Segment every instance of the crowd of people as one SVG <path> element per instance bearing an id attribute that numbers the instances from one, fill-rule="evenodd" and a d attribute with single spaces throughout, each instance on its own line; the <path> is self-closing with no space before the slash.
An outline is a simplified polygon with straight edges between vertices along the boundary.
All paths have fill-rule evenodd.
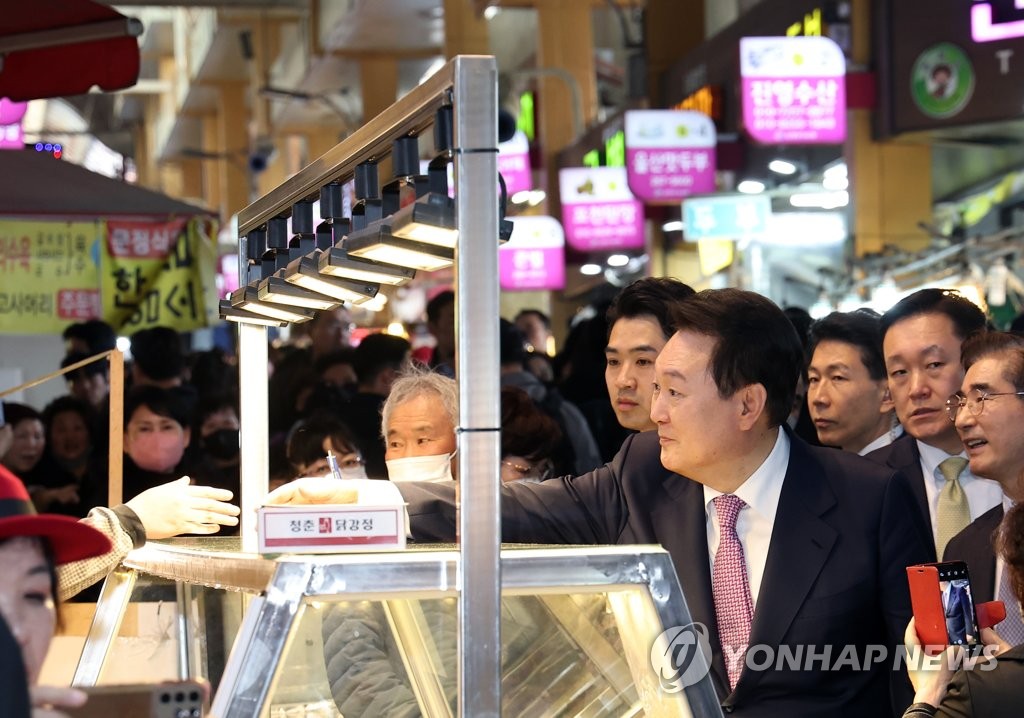
<path id="1" fill-rule="evenodd" d="M 709 628 L 712 681 L 727 713 L 758 715 L 1001 715 L 1015 709 L 1014 674 L 1024 657 L 1021 597 L 1024 592 L 1024 509 L 1015 508 L 1024 490 L 1024 337 L 988 329 L 983 311 L 956 292 L 928 288 L 909 295 L 880 316 L 866 309 L 813 321 L 744 290 L 695 291 L 677 280 L 649 277 L 625 287 L 607 309 L 574 325 L 560 355 L 549 357 L 550 322 L 535 309 L 500 323 L 502 530 L 505 541 L 564 544 L 661 544 L 671 553 L 693 620 Z M 238 492 L 238 416 L 235 371 L 219 351 L 186 357 L 178 333 L 157 327 L 133 335 L 131 382 L 124 404 L 125 506 L 105 509 L 107 380 L 103 361 L 67 374 L 69 393 L 41 410 L 6 403 L 6 426 L 0 430 L 0 463 L 17 476 L 38 512 L 77 517 L 127 548 L 153 536 L 210 532 L 235 523 L 228 492 Z M 326 452 L 337 455 L 343 477 L 396 481 L 408 504 L 413 539 L 452 541 L 455 529 L 455 477 L 459 476 L 454 294 L 442 291 L 426 307 L 435 346 L 415 352 L 403 337 L 372 333 L 351 347 L 352 324 L 345 308 L 322 312 L 305 326 L 304 343 L 276 354 L 269 387 L 272 502 L 301 504 L 312 486 L 292 479 L 326 474 Z M 996 671 L 895 670 L 887 663 L 842 670 L 819 664 L 754 670 L 745 659 L 749 646 L 850 646 L 862 656 L 869 646 L 915 646 L 906 567 L 938 560 L 964 560 L 970 568 L 974 601 L 1003 600 L 1008 618 L 981 637 L 1000 652 Z M 113 333 L 99 321 L 70 328 L 65 367 L 112 347 Z M 180 516 L 158 527 L 146 499 L 179 496 Z M 80 572 L 99 579 L 117 550 L 87 558 Z M 364 625 L 347 620 L 325 626 L 325 644 L 346 639 L 336 633 Z M 352 701 L 347 681 L 331 677 L 338 705 Z M 66 595 L 62 576 L 49 593 Z"/>

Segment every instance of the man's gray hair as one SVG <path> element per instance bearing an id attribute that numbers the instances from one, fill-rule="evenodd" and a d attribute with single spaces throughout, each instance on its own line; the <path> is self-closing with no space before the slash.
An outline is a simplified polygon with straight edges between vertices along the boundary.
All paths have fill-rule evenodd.
<path id="1" fill-rule="evenodd" d="M 420 367 L 413 367 L 401 373 L 393 383 L 389 394 L 382 407 L 382 434 L 386 439 L 391 414 L 395 407 L 427 394 L 433 394 L 439 397 L 453 427 L 458 427 L 458 388 L 455 380 Z"/>

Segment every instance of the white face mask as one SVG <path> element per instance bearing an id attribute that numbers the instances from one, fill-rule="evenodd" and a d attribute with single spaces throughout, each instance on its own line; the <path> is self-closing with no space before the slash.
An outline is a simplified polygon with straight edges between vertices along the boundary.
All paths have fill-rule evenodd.
<path id="1" fill-rule="evenodd" d="M 435 482 L 452 481 L 451 460 L 456 452 L 448 454 L 430 455 L 389 460 L 385 462 L 389 478 L 393 482 L 418 481 Z"/>
<path id="2" fill-rule="evenodd" d="M 340 478 L 344 480 L 355 479 L 364 480 L 368 478 L 364 464 L 359 464 L 358 466 L 350 467 L 339 467 Z"/>

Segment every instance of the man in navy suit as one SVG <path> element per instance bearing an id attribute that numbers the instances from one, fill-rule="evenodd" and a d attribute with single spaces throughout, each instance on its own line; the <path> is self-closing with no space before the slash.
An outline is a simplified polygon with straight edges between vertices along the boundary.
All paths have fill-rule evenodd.
<path id="1" fill-rule="evenodd" d="M 975 601 L 981 602 L 997 599 L 1006 602 L 1007 620 L 996 629 L 1013 645 L 1024 641 L 1024 624 L 1019 617 L 1019 604 L 1004 576 L 1006 566 L 996 558 L 993 539 L 1007 509 L 1024 499 L 1024 443 L 1021 429 L 1024 425 L 1024 383 L 1024 337 L 1011 333 L 989 332 L 973 336 L 964 344 L 962 361 L 966 372 L 960 392 L 949 400 L 949 408 L 959 435 L 965 445 L 972 473 L 996 481 L 1003 491 L 1003 500 L 974 521 L 947 544 L 943 560 L 963 560 L 968 564 Z"/>
<path id="2" fill-rule="evenodd" d="M 673 315 L 676 331 L 656 360 L 656 382 L 651 414 L 658 431 L 632 435 L 611 463 L 586 475 L 502 488 L 502 533 L 505 541 L 602 544 L 660 543 L 671 553 L 693 620 L 706 625 L 711 642 L 713 680 L 725 711 L 744 716 L 892 715 L 909 705 L 912 693 L 902 673 L 893 670 L 891 659 L 911 614 L 905 567 L 928 559 L 928 539 L 904 480 L 893 472 L 847 452 L 810 447 L 781 428 L 790 411 L 803 358 L 800 342 L 784 314 L 770 301 L 754 293 L 731 289 L 704 291 L 678 304 Z M 451 540 L 455 518 L 454 488 L 446 485 L 402 484 L 415 539 Z M 814 652 L 820 657 L 795 666 L 777 661 L 764 670 L 753 670 L 743 658 L 746 646 Z M 869 645 L 889 646 L 888 660 L 866 666 L 862 662 Z M 834 663 L 844 649 L 860 657 L 857 668 Z"/>
<path id="3" fill-rule="evenodd" d="M 905 297 L 882 316 L 881 324 L 884 355 L 890 393 L 905 435 L 888 446 L 868 454 L 867 458 L 900 472 L 908 479 L 918 512 L 932 529 L 933 557 L 941 557 L 948 539 L 1001 501 L 1002 492 L 998 485 L 965 469 L 959 475 L 957 492 L 962 498 L 959 526 L 939 530 L 940 497 L 948 482 L 939 466 L 950 457 L 966 457 L 962 443 L 946 413 L 945 403 L 949 396 L 959 390 L 964 374 L 960 361 L 961 344 L 971 333 L 985 328 L 985 316 L 979 308 L 957 292 L 943 289 L 924 289 Z"/>

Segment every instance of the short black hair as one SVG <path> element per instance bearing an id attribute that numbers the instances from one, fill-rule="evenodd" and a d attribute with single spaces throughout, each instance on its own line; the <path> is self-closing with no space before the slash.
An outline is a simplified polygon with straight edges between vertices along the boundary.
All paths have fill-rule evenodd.
<path id="1" fill-rule="evenodd" d="M 109 372 L 109 366 L 108 361 L 104 359 L 100 359 L 89 363 L 64 374 L 65 380 L 70 380 L 80 375 L 92 376 L 97 375 L 107 376 Z M 62 370 L 74 364 L 89 358 L 93 355 L 87 353 L 75 352 L 71 352 L 64 357 L 60 364 Z"/>
<path id="2" fill-rule="evenodd" d="M 528 353 L 526 347 L 527 341 L 524 334 L 516 325 L 503 318 L 499 318 L 499 365 L 524 364 Z"/>
<path id="3" fill-rule="evenodd" d="M 439 320 L 442 311 L 450 304 L 454 303 L 455 299 L 455 293 L 451 290 L 443 290 L 436 295 L 427 303 L 426 310 L 426 314 L 428 322 L 435 323 Z"/>
<path id="4" fill-rule="evenodd" d="M 539 309 L 527 308 L 519 311 L 514 318 L 514 322 L 518 322 L 521 317 L 532 316 L 536 316 L 542 323 L 546 329 L 551 330 L 551 324 L 550 317 Z"/>
<path id="5" fill-rule="evenodd" d="M 383 333 L 373 333 L 363 338 L 353 354 L 353 367 L 360 383 L 370 383 L 385 369 L 400 369 L 411 349 L 411 344 L 404 338 Z"/>
<path id="6" fill-rule="evenodd" d="M 500 395 L 501 417 L 501 454 L 503 458 L 510 455 L 522 456 L 532 462 L 555 457 L 563 437 L 562 431 L 557 421 L 535 403 L 531 397 L 522 389 L 512 386 L 501 387 Z"/>
<path id="7" fill-rule="evenodd" d="M 157 326 L 136 331 L 131 338 L 131 351 L 133 360 L 144 374 L 151 379 L 158 381 L 181 377 L 186 365 L 185 356 L 182 346 L 182 340 L 177 330 L 164 326 Z"/>
<path id="8" fill-rule="evenodd" d="M 984 329 L 986 325 L 985 315 L 979 307 L 955 290 L 936 288 L 925 288 L 917 291 L 905 297 L 883 314 L 881 318 L 881 334 L 883 339 L 893 325 L 903 320 L 926 314 L 941 314 L 947 316 L 952 322 L 958 338 L 963 341 L 974 332 Z"/>
<path id="9" fill-rule="evenodd" d="M 963 344 L 961 354 L 961 361 L 965 371 L 978 361 L 993 355 L 999 355 L 1004 375 L 1015 387 L 1017 391 L 1024 391 L 1024 337 L 1011 332 L 983 331 L 972 334 Z"/>
<path id="10" fill-rule="evenodd" d="M 694 295 L 695 291 L 692 287 L 674 278 L 660 277 L 650 277 L 636 280 L 621 290 L 612 301 L 606 313 L 609 336 L 614 323 L 620 319 L 653 316 L 659 324 L 665 338 L 668 339 L 674 332 L 672 321 L 672 310 L 674 305 Z"/>
<path id="11" fill-rule="evenodd" d="M 324 439 L 330 437 L 332 445 L 340 451 L 359 451 L 358 443 L 347 425 L 335 416 L 325 412 L 316 412 L 306 418 L 297 421 L 289 431 L 286 441 L 286 454 L 289 462 L 296 471 L 325 457 L 323 443 Z"/>
<path id="12" fill-rule="evenodd" d="M 750 291 L 730 288 L 701 291 L 685 301 L 676 303 L 673 309 L 673 326 L 676 331 L 689 331 L 715 339 L 709 367 L 721 398 L 728 398 L 746 385 L 761 384 L 767 392 L 766 409 L 771 426 L 780 426 L 787 420 L 793 406 L 798 378 L 803 370 L 803 348 L 794 326 L 778 307 L 767 298 Z"/>
<path id="13" fill-rule="evenodd" d="M 54 420 L 57 415 L 68 412 L 72 412 L 79 415 L 88 431 L 90 444 L 94 443 L 97 431 L 99 418 L 93 406 L 87 402 L 66 394 L 53 400 L 43 409 L 42 418 L 46 437 L 47 447 L 51 447 L 51 431 Z"/>
<path id="14" fill-rule="evenodd" d="M 319 375 L 328 369 L 338 364 L 348 364 L 354 367 L 355 357 L 355 349 L 350 347 L 343 347 L 323 355 L 316 359 L 313 366 L 313 370 L 315 374 Z"/>
<path id="15" fill-rule="evenodd" d="M 174 420 L 184 429 L 190 427 L 190 404 L 179 390 L 162 388 L 154 385 L 141 385 L 131 389 L 125 397 L 124 424 L 126 428 L 134 414 L 140 407 L 146 407 L 154 414 Z"/>
<path id="16" fill-rule="evenodd" d="M 64 340 L 82 340 L 87 346 L 91 355 L 116 348 L 116 334 L 109 324 L 99 319 L 92 319 L 72 324 L 65 329 L 62 335 Z"/>
<path id="17" fill-rule="evenodd" d="M 880 331 L 880 314 L 870 309 L 858 309 L 851 312 L 834 312 L 823 318 L 816 321 L 810 326 L 807 356 L 810 361 L 818 344 L 823 341 L 835 341 L 851 345 L 859 350 L 861 360 L 868 372 L 870 378 L 876 381 L 885 380 L 887 376 L 882 349 L 882 339 Z"/>

